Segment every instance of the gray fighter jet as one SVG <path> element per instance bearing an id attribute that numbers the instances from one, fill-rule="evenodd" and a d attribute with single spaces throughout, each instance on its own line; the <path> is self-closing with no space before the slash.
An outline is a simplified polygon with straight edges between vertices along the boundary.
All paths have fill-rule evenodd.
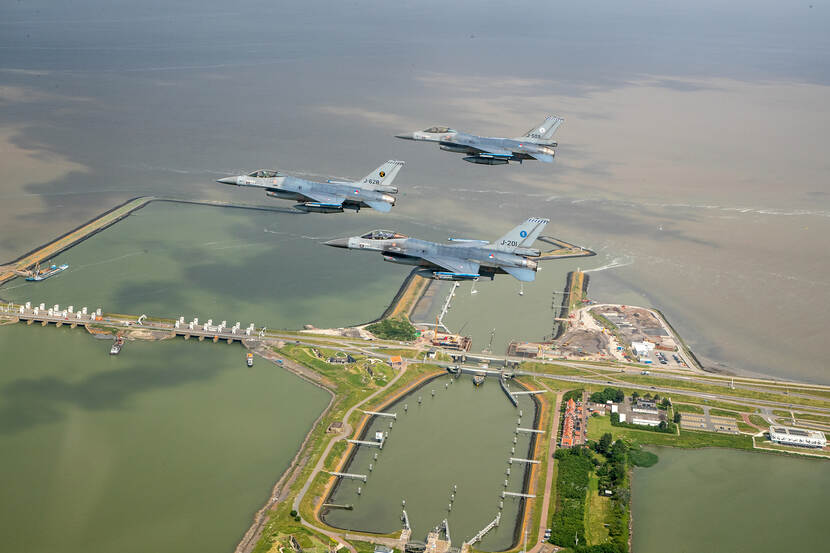
<path id="1" fill-rule="evenodd" d="M 550 219 L 531 217 L 495 242 L 450 238 L 451 244 L 435 243 L 408 237 L 393 231 L 375 230 L 360 236 L 330 240 L 324 244 L 335 247 L 361 250 L 380 251 L 385 261 L 423 267 L 422 274 L 432 279 L 457 281 L 466 280 L 478 280 L 482 275 L 492 278 L 497 274 L 509 274 L 523 282 L 533 281 L 539 264 L 533 258 L 540 256 L 540 251 L 531 247 Z"/>
<path id="2" fill-rule="evenodd" d="M 431 127 L 425 130 L 404 134 L 396 135 L 397 138 L 420 141 L 437 142 L 441 150 L 468 155 L 462 159 L 472 163 L 490 165 L 503 165 L 513 161 L 521 162 L 530 159 L 535 159 L 552 164 L 555 154 L 556 142 L 551 139 L 564 120 L 556 116 L 548 116 L 543 122 L 529 130 L 523 137 L 513 138 L 481 137 L 445 127 Z"/>
<path id="3" fill-rule="evenodd" d="M 323 213 L 339 213 L 347 209 L 359 211 L 361 207 L 369 207 L 382 212 L 388 212 L 395 204 L 397 188 L 390 186 L 405 162 L 390 160 L 359 181 L 347 181 L 329 180 L 325 182 L 315 182 L 283 174 L 274 170 L 260 170 L 244 175 L 221 178 L 216 181 L 222 184 L 263 188 L 268 196 L 283 199 L 299 201 L 294 207 L 300 211 Z"/>

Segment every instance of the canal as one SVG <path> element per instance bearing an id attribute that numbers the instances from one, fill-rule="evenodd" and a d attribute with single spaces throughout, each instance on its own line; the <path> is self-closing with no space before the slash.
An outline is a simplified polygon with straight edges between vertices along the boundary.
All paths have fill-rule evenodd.
<path id="1" fill-rule="evenodd" d="M 352 504 L 355 510 L 331 509 L 322 517 L 326 523 L 339 528 L 377 533 L 391 533 L 401 530 L 401 507 L 404 500 L 415 540 L 424 541 L 427 533 L 447 517 L 454 546 L 458 547 L 494 519 L 499 510 L 500 496 L 507 478 L 509 491 L 521 492 L 526 464 L 507 465 L 509 457 L 527 458 L 531 440 L 526 433 L 514 434 L 521 409 L 522 415 L 521 427 L 533 427 L 536 409 L 534 400 L 522 395 L 517 409 L 511 404 L 495 379 L 488 377 L 483 386 L 475 387 L 470 376 L 465 375 L 456 380 L 449 376 L 438 377 L 384 410 L 397 413 L 397 418 L 389 429 L 390 418 L 375 417 L 366 434 L 366 440 L 374 439 L 375 432 L 390 432 L 382 450 L 360 445 L 346 472 L 368 475 L 368 483 L 342 478 L 329 500 L 340 505 Z M 488 551 L 504 550 L 513 545 L 517 519 L 521 509 L 521 501 L 507 497 L 505 501 L 500 526 L 488 534 L 476 547 Z"/>
<path id="2" fill-rule="evenodd" d="M 633 481 L 633 553 L 662 553 L 668 550 L 680 552 L 719 551 L 738 553 L 774 553 L 782 551 L 827 551 L 826 522 L 827 495 L 830 490 L 830 464 L 826 461 L 714 448 L 696 450 L 656 448 L 660 461 L 652 467 L 635 469 Z"/>
<path id="3" fill-rule="evenodd" d="M 0 502 L 0 542 L 4 551 L 121 552 L 171 551 L 199 553 L 231 551 L 251 523 L 254 512 L 264 504 L 272 486 L 291 461 L 310 426 L 328 402 L 328 393 L 261 359 L 247 369 L 241 346 L 190 341 L 128 342 L 119 356 L 108 356 L 110 341 L 97 340 L 79 329 L 18 325 L 0 326 L 0 452 L 0 469 L 4 482 Z"/>

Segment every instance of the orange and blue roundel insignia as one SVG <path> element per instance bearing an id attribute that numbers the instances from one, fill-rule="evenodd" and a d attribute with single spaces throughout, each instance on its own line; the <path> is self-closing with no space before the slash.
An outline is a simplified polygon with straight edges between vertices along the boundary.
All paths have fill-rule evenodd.
<path id="1" fill-rule="evenodd" d="M 489 254 L 489 258 L 492 259 L 494 258 L 494 255 L 493 254 Z"/>
<path id="2" fill-rule="evenodd" d="M 519 233 L 522 238 L 528 237 L 527 236 L 527 231 L 523 230 Z"/>
<path id="3" fill-rule="evenodd" d="M 379 174 L 379 175 L 381 178 L 385 177 L 385 173 L 386 174 L 384 171 L 380 171 Z"/>

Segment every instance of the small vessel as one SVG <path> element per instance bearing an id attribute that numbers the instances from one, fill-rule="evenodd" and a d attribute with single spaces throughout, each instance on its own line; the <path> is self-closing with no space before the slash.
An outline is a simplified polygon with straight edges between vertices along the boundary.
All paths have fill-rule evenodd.
<path id="1" fill-rule="evenodd" d="M 124 340 L 122 336 L 117 336 L 112 346 L 110 351 L 110 355 L 115 355 L 119 354 L 124 344 Z"/>
<path id="2" fill-rule="evenodd" d="M 47 269 L 41 269 L 38 262 L 35 267 L 30 276 L 26 277 L 26 281 L 42 281 L 69 268 L 68 264 L 55 265 L 53 264 Z"/>
<path id="3" fill-rule="evenodd" d="M 475 386 L 480 386 L 484 383 L 485 379 L 485 375 L 481 375 L 479 374 L 473 376 L 473 382 Z"/>
<path id="4" fill-rule="evenodd" d="M 383 442 L 384 440 L 384 433 L 381 431 L 377 431 L 375 434 L 375 441 L 379 442 Z"/>
<path id="5" fill-rule="evenodd" d="M 249 352 L 250 353 L 247 353 L 246 358 L 247 366 L 252 368 L 254 359 L 253 357 L 253 354 Z"/>

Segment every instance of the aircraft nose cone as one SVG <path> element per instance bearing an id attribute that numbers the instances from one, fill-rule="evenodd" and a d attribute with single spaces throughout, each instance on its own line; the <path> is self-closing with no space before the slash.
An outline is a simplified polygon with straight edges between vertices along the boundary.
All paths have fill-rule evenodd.
<path id="1" fill-rule="evenodd" d="M 235 177 L 228 177 L 217 179 L 216 182 L 222 184 L 232 185 L 236 185 L 237 183 L 237 177 L 233 176 Z"/>
<path id="2" fill-rule="evenodd" d="M 397 138 L 410 140 L 414 140 L 414 133 L 402 133 L 404 134 L 398 134 L 394 136 Z"/>
<path id="3" fill-rule="evenodd" d="M 338 238 L 324 242 L 324 244 L 329 246 L 341 248 L 348 248 L 349 238 Z"/>

